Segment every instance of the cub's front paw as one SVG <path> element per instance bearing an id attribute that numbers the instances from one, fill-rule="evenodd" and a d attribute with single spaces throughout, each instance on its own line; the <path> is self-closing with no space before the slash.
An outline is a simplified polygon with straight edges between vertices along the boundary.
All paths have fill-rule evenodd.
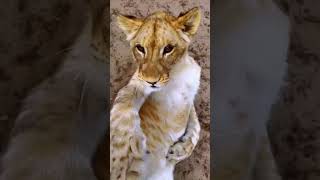
<path id="1" fill-rule="evenodd" d="M 179 141 L 170 147 L 168 153 L 166 157 L 169 162 L 173 163 L 177 163 L 189 157 L 191 154 L 194 148 L 194 144 L 192 143 L 191 139 L 181 139 L 183 140 Z"/>

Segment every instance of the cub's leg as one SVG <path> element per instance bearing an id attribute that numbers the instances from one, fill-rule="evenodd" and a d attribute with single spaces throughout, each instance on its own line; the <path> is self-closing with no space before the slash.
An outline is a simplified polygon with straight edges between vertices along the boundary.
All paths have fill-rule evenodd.
<path id="1" fill-rule="evenodd" d="M 146 148 L 146 143 L 145 136 L 139 126 L 140 120 L 138 112 L 132 111 L 127 111 L 122 108 L 117 108 L 117 105 L 114 110 L 118 112 L 111 111 L 111 123 L 117 124 L 117 126 L 111 126 L 110 139 L 110 174 L 111 180 L 137 180 L 141 179 L 143 167 L 143 158 L 145 154 Z"/>
<path id="2" fill-rule="evenodd" d="M 159 170 L 158 173 L 154 174 L 150 177 L 149 177 L 145 180 L 174 180 L 174 176 L 173 174 L 174 168 L 174 164 L 168 164 L 167 167 L 163 167 L 160 172 Z"/>
<path id="3" fill-rule="evenodd" d="M 110 172 L 111 180 L 138 180 L 143 179 L 143 171 L 143 167 L 144 157 L 146 153 L 146 139 L 144 135 L 140 126 L 140 122 L 139 111 L 141 106 L 144 102 L 147 96 L 151 93 L 148 89 L 144 87 L 136 77 L 135 74 L 130 81 L 128 85 L 121 89 L 118 93 L 111 111 L 110 132 Z"/>
<path id="4" fill-rule="evenodd" d="M 167 158 L 170 162 L 177 163 L 189 157 L 193 151 L 199 139 L 200 133 L 200 125 L 195 109 L 194 105 L 193 105 L 190 111 L 189 120 L 187 126 L 186 132 L 185 133 L 178 142 L 177 142 L 172 146 L 170 148 L 168 152 Z"/>

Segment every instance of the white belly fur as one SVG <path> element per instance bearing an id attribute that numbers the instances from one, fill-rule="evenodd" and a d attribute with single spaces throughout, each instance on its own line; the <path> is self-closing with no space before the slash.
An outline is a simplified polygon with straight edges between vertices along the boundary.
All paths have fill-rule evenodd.
<path id="1" fill-rule="evenodd" d="M 163 111 L 168 112 L 168 117 L 163 117 L 163 120 L 169 122 L 177 114 L 178 110 L 186 107 L 190 108 L 191 105 L 193 105 L 194 98 L 196 94 L 199 87 L 200 81 L 200 76 L 201 70 L 200 66 L 196 63 L 192 57 L 186 55 L 184 59 L 178 64 L 174 67 L 170 75 L 170 81 L 162 90 L 151 95 L 157 102 L 162 109 L 163 107 Z M 169 135 L 174 142 L 178 140 L 184 133 L 185 129 L 177 133 L 170 133 Z"/>
<path id="2" fill-rule="evenodd" d="M 174 116 L 179 108 L 193 105 L 194 98 L 196 94 L 199 87 L 200 81 L 200 76 L 201 70 L 200 66 L 196 63 L 192 57 L 186 55 L 173 69 L 170 75 L 170 81 L 162 90 L 151 95 L 159 104 L 161 108 L 163 108 L 168 112 L 169 116 Z M 146 180 L 173 180 L 174 165 L 167 162 L 165 156 L 158 157 L 154 157 L 150 155 L 147 155 L 146 160 L 146 170 L 147 176 Z M 167 135 L 175 142 L 185 133 L 186 126 L 181 132 L 175 133 L 172 132 Z M 165 117 L 166 121 L 171 121 L 170 117 Z"/>

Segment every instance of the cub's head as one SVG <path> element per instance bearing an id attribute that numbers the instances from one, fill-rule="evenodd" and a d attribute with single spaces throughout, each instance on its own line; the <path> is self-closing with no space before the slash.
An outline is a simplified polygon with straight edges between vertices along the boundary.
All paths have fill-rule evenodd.
<path id="1" fill-rule="evenodd" d="M 200 11 L 198 8 L 194 8 L 181 14 L 177 17 L 175 17 L 166 12 L 156 12 L 144 18 L 138 18 L 130 16 L 119 15 L 117 20 L 120 28 L 123 30 L 127 37 L 127 40 L 130 41 L 131 51 L 135 60 L 138 64 L 138 78 L 144 82 L 148 86 L 155 88 L 165 85 L 170 79 L 170 72 L 174 65 L 180 61 L 188 49 L 188 46 L 192 37 L 196 32 L 200 23 Z"/>

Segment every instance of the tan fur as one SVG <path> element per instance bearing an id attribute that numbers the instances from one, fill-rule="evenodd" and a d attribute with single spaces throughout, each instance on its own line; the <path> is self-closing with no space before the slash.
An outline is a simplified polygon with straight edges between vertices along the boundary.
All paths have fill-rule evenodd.
<path id="1" fill-rule="evenodd" d="M 127 86 L 121 89 L 118 94 L 111 111 L 110 134 L 110 166 L 111 180 L 120 179 L 173 179 L 172 173 L 165 177 L 161 177 L 157 173 L 156 167 L 160 167 L 162 162 L 165 161 L 165 167 L 173 168 L 176 163 L 190 156 L 199 138 L 200 127 L 193 104 L 193 99 L 198 87 L 200 75 L 200 68 L 187 53 L 190 39 L 195 34 L 200 22 L 200 12 L 198 8 L 194 8 L 178 17 L 175 17 L 165 12 L 156 12 L 143 19 L 129 16 L 120 15 L 118 18 L 119 27 L 126 33 L 128 41 L 130 40 L 131 51 L 135 60 L 138 64 L 138 68 Z M 178 100 L 179 104 L 170 103 L 164 93 L 169 90 L 181 73 L 194 69 L 196 79 L 190 90 L 190 96 L 183 94 L 188 92 L 188 84 L 183 84 L 180 90 L 173 87 L 173 91 L 178 93 L 183 100 Z M 172 109 L 168 109 L 166 104 L 176 106 Z M 179 82 L 176 88 L 179 88 Z"/>
<path id="2" fill-rule="evenodd" d="M 199 9 L 195 8 L 177 18 L 165 12 L 156 12 L 144 19 L 121 16 L 118 17 L 119 25 L 130 38 L 131 50 L 135 59 L 139 65 L 138 77 L 146 81 L 153 82 L 158 81 L 162 84 L 167 82 L 169 77 L 169 73 L 172 67 L 184 54 L 188 47 L 188 43 L 181 37 L 180 33 L 186 33 L 189 37 L 193 36 L 200 22 L 200 14 Z M 162 49 L 169 44 L 174 46 L 173 53 L 166 57 L 161 53 Z M 136 48 L 137 43 L 144 47 L 146 52 L 143 58 Z M 193 25 L 189 22 L 194 17 Z"/>

